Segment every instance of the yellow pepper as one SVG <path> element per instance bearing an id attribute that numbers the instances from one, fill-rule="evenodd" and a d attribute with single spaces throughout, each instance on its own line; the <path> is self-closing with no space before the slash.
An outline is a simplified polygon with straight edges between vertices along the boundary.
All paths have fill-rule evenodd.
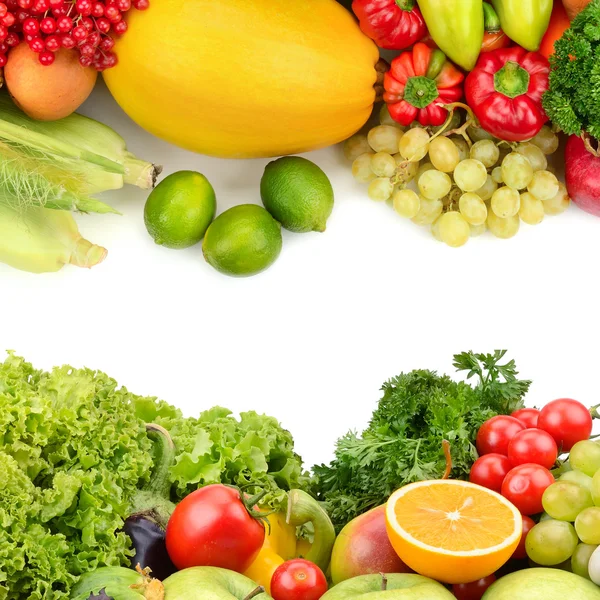
<path id="1" fill-rule="evenodd" d="M 266 532 L 265 541 L 263 547 L 269 548 L 285 560 L 290 560 L 296 556 L 296 527 L 286 522 L 286 514 L 281 512 L 268 515 L 269 526 L 266 526 Z"/>
<path id="2" fill-rule="evenodd" d="M 271 549 L 263 545 L 257 557 L 250 567 L 243 574 L 264 588 L 269 595 L 271 594 L 270 587 L 271 580 L 276 569 L 285 562 L 284 559 Z"/>

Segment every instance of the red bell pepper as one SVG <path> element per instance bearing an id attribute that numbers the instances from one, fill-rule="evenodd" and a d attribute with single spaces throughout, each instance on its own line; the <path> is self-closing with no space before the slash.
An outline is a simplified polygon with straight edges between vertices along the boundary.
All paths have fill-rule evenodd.
<path id="1" fill-rule="evenodd" d="M 401 50 L 411 46 L 426 35 L 427 29 L 421 13 L 414 0 L 353 0 L 352 8 L 359 21 L 361 30 L 377 44 L 380 48 L 394 50 Z"/>
<path id="2" fill-rule="evenodd" d="M 465 83 L 465 94 L 467 102 L 473 111 L 483 129 L 498 138 L 509 141 L 523 141 L 533 138 L 548 120 L 542 105 L 542 96 L 548 90 L 550 66 L 547 59 L 537 52 L 529 52 L 521 47 L 515 46 L 481 54 L 475 68 L 468 76 Z"/>
<path id="3" fill-rule="evenodd" d="M 449 113 L 442 105 L 452 103 L 461 99 L 463 92 L 461 85 L 464 79 L 463 73 L 449 61 L 441 50 L 431 48 L 424 43 L 417 43 L 411 51 L 406 51 L 392 61 L 389 71 L 384 76 L 384 100 L 393 119 L 405 126 L 410 125 L 416 118 L 422 126 L 438 126 L 444 123 Z"/>

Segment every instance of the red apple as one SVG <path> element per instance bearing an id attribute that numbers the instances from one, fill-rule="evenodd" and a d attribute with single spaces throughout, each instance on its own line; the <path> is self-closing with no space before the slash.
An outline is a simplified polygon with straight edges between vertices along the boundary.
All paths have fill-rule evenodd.
<path id="1" fill-rule="evenodd" d="M 356 518 L 344 527 L 335 541 L 331 561 L 331 577 L 334 584 L 361 575 L 377 573 L 402 573 L 413 572 L 400 559 L 394 550 L 387 536 L 385 517 L 385 505 L 381 505 Z"/>

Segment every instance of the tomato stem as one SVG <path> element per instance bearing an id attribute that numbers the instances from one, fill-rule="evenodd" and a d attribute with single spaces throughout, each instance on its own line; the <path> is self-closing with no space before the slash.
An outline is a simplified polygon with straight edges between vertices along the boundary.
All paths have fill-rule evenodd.
<path id="1" fill-rule="evenodd" d="M 592 406 L 589 410 L 590 410 L 590 413 L 593 419 L 597 419 L 600 418 L 600 414 L 598 411 L 599 406 L 600 408 L 600 404 Z"/>
<path id="2" fill-rule="evenodd" d="M 395 0 L 396 3 L 398 7 L 405 11 L 409 12 L 413 10 L 415 4 L 415 0 Z"/>
<path id="3" fill-rule="evenodd" d="M 243 600 L 250 600 L 261 594 L 265 592 L 265 588 L 261 586 L 258 586 L 246 596 Z"/>

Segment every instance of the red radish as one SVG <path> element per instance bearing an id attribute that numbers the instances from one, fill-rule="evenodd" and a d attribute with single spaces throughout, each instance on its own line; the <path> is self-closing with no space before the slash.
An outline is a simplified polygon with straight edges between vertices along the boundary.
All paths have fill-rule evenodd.
<path id="1" fill-rule="evenodd" d="M 592 147 L 591 143 L 587 140 L 583 140 L 580 136 L 572 135 L 568 140 L 565 151 L 565 180 L 568 193 L 572 201 L 583 210 L 600 217 L 600 152 Z"/>

